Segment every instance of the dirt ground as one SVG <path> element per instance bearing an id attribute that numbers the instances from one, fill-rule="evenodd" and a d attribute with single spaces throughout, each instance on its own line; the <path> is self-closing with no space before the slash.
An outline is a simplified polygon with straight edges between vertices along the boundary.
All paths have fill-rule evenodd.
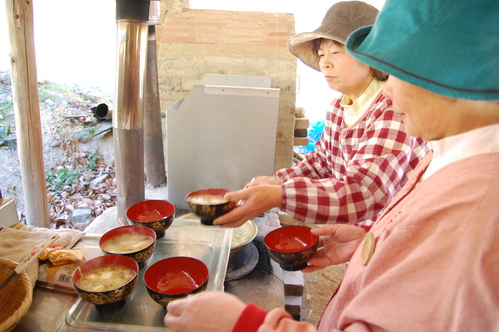
<path id="1" fill-rule="evenodd" d="M 38 84 L 40 101 L 39 105 L 42 140 L 41 145 L 43 157 L 44 170 L 55 173 L 62 168 L 81 172 L 81 176 L 77 181 L 91 181 L 102 167 L 95 166 L 91 169 L 87 167 L 89 161 L 88 156 L 95 154 L 99 154 L 98 166 L 102 163 L 112 163 L 113 158 L 112 143 L 112 136 L 108 132 L 97 134 L 104 129 L 111 127 L 111 121 L 98 121 L 91 112 L 91 108 L 101 103 L 109 103 L 108 97 L 103 94 L 99 88 L 82 86 L 77 84 L 60 84 L 44 81 Z M 25 221 L 25 208 L 23 184 L 16 140 L 18 133 L 15 122 L 15 115 L 10 74 L 5 71 L 0 71 L 0 189 L 4 197 L 14 197 L 20 220 Z M 71 198 L 73 188 L 64 187 L 59 193 L 47 183 L 47 194 L 49 202 L 49 209 L 58 210 L 51 215 L 61 216 L 62 214 L 78 207 L 75 203 L 60 199 L 57 194 L 61 193 L 67 198 Z M 112 206 L 111 202 L 106 206 Z"/>
<path id="2" fill-rule="evenodd" d="M 345 273 L 345 268 L 343 264 L 339 265 L 331 266 L 321 270 L 304 274 L 304 293 L 302 301 L 301 321 L 317 325 L 321 317 L 322 313 L 330 299 L 331 296 Z"/>

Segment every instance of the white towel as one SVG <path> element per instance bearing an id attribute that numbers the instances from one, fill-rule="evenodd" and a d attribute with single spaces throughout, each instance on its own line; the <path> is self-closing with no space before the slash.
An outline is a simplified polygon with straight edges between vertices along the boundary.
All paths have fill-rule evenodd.
<path id="1" fill-rule="evenodd" d="M 0 231 L 0 258 L 9 259 L 18 263 L 25 257 L 32 248 L 55 234 L 59 235 L 58 239 L 54 241 L 51 245 L 59 245 L 67 249 L 71 248 L 83 237 L 85 233 L 81 231 L 73 229 L 54 229 L 40 228 L 31 226 L 27 226 L 21 223 L 19 223 L 10 228 L 2 228 Z M 27 267 L 26 271 L 34 288 L 38 275 L 39 261 L 31 264 Z"/>

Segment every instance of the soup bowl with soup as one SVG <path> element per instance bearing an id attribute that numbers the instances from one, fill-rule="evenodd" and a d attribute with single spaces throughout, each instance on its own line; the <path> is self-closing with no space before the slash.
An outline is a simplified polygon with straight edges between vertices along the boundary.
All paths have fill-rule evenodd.
<path id="1" fill-rule="evenodd" d="M 137 285 L 139 269 L 136 261 L 129 257 L 120 255 L 106 255 L 91 259 L 79 266 L 73 273 L 73 282 L 76 292 L 83 300 L 95 305 L 96 309 L 100 311 L 109 311 L 114 310 L 124 305 L 128 296 L 131 294 Z"/>
<path id="2" fill-rule="evenodd" d="M 170 202 L 163 200 L 146 200 L 134 204 L 129 207 L 126 212 L 126 215 L 129 221 L 134 225 L 146 226 L 155 231 L 158 239 L 164 237 L 166 230 L 170 227 L 174 220 L 175 212 L 175 206 Z"/>
<path id="3" fill-rule="evenodd" d="M 153 230 L 147 227 L 135 225 L 133 225 L 115 228 L 103 234 L 99 242 L 100 249 L 106 254 L 124 255 L 133 259 L 139 264 L 139 269 L 143 268 L 147 259 L 153 254 L 156 244 L 157 235 Z"/>
<path id="4" fill-rule="evenodd" d="M 189 193 L 186 197 L 186 201 L 190 211 L 200 217 L 201 223 L 205 225 L 213 225 L 213 220 L 220 216 L 229 212 L 236 207 L 236 203 L 228 200 L 224 198 L 224 195 L 231 191 L 224 189 L 203 189 L 205 190 L 200 190 Z"/>
<path id="5" fill-rule="evenodd" d="M 166 308 L 170 301 L 187 297 L 188 295 L 204 291 L 207 287 L 209 276 L 209 271 L 206 265 L 202 261 L 191 257 L 177 256 L 161 260 L 148 267 L 144 274 L 144 282 L 150 297 L 158 304 Z"/>

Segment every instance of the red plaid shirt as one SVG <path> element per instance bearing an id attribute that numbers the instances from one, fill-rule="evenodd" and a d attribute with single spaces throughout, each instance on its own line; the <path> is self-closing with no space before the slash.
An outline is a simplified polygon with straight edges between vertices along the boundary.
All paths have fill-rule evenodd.
<path id="1" fill-rule="evenodd" d="M 391 101 L 379 93 L 362 118 L 349 128 L 344 128 L 343 121 L 344 111 L 340 104 L 341 99 L 334 99 L 327 113 L 325 127 L 321 139 L 315 144 L 315 150 L 307 154 L 304 161 L 298 163 L 292 168 L 279 170 L 276 174 L 283 182 L 282 188 L 283 198 L 280 209 L 301 222 L 318 224 L 337 223 L 372 224 L 390 200 L 407 181 L 410 175 L 420 160 L 429 150 L 425 142 L 420 139 L 413 138 L 404 132 L 404 126 L 399 117 L 392 109 Z"/>

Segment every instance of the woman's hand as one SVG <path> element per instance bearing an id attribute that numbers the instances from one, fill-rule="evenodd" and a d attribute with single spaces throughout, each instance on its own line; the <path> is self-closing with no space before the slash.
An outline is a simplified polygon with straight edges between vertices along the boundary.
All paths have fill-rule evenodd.
<path id="1" fill-rule="evenodd" d="M 242 225 L 248 220 L 259 216 L 264 212 L 272 208 L 281 206 L 282 196 L 281 186 L 271 185 L 259 185 L 256 186 L 228 193 L 224 196 L 227 200 L 238 202 L 243 200 L 244 202 L 225 215 L 219 217 L 214 220 L 214 225 L 219 225 L 227 227 L 237 227 Z"/>
<path id="2" fill-rule="evenodd" d="M 164 322 L 165 326 L 173 331 L 192 332 L 231 332 L 246 305 L 235 296 L 227 293 L 214 292 L 204 292 L 194 295 L 188 296 L 187 298 L 170 302 L 167 307 L 167 312 L 164 318 Z"/>
<path id="3" fill-rule="evenodd" d="M 265 176 L 256 176 L 258 177 L 254 177 L 251 181 L 246 184 L 245 188 L 254 187 L 254 186 L 263 185 L 280 185 L 283 183 L 282 182 L 279 178 L 275 177 Z"/>
<path id="4" fill-rule="evenodd" d="M 362 241 L 366 232 L 363 228 L 357 226 L 340 224 L 333 225 L 312 229 L 310 233 L 320 236 L 319 241 L 319 248 L 315 255 L 308 261 L 309 265 L 301 271 L 306 273 L 315 271 L 331 265 L 335 265 L 347 262 L 349 261 L 359 245 Z"/>

